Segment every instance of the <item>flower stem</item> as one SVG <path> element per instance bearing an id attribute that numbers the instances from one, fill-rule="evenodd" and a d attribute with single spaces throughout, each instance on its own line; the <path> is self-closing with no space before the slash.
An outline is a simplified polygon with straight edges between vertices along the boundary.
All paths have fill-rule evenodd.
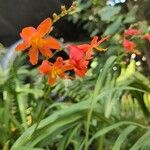
<path id="1" fill-rule="evenodd" d="M 87 124 L 86 129 L 85 142 L 85 146 L 84 150 L 88 150 L 88 149 L 89 143 L 88 145 L 89 135 L 90 125 L 92 117 L 92 113 L 93 113 L 94 106 L 96 102 L 97 101 L 95 95 L 94 98 L 91 103 L 91 107 L 88 113 L 87 118 Z M 92 97 L 93 97 L 93 96 L 92 95 Z"/>

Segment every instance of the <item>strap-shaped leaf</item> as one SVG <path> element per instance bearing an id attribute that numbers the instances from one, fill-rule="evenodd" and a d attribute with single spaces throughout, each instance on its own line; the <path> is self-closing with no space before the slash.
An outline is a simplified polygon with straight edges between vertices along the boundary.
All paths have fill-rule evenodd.
<path id="1" fill-rule="evenodd" d="M 102 129 L 97 132 L 96 131 L 96 135 L 95 133 L 89 141 L 88 144 L 90 145 L 94 139 L 96 139 L 101 136 L 104 135 L 109 132 L 121 126 L 126 125 L 133 125 L 146 129 L 148 128 L 146 127 L 145 126 L 134 122 L 126 121 L 123 121 L 119 122 L 110 126 L 106 127 Z"/>
<path id="2" fill-rule="evenodd" d="M 145 142 L 149 141 L 150 143 L 150 130 L 148 130 L 135 144 L 129 149 L 132 150 L 137 150 L 141 148 L 145 143 Z"/>
<path id="3" fill-rule="evenodd" d="M 124 130 L 119 136 L 116 141 L 114 145 L 112 150 L 120 150 L 121 148 L 121 146 L 122 144 L 130 133 L 137 128 L 136 126 L 132 125 L 129 126 L 125 129 Z"/>

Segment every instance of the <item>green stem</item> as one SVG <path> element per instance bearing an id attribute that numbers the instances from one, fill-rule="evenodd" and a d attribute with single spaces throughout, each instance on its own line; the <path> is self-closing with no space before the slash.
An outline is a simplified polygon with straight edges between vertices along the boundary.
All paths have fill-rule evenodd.
<path id="1" fill-rule="evenodd" d="M 97 98 L 96 98 L 100 90 L 101 86 L 98 86 L 98 81 L 99 81 L 98 79 L 95 87 L 94 93 L 91 99 L 91 107 L 88 113 L 87 120 L 86 132 L 85 139 L 85 146 L 84 150 L 88 150 L 88 146 L 89 146 L 88 142 L 89 138 L 89 133 L 91 120 L 94 107 L 97 102 Z"/>
<path id="2" fill-rule="evenodd" d="M 88 142 L 89 138 L 89 133 L 91 120 L 94 107 L 94 106 L 97 101 L 96 97 L 97 93 L 95 94 L 94 92 L 94 96 L 92 97 L 94 97 L 91 103 L 91 108 L 88 113 L 87 118 L 87 124 L 86 129 L 85 142 L 85 146 L 84 150 L 88 150 L 88 146 L 89 146 Z"/>
<path id="3" fill-rule="evenodd" d="M 85 146 L 84 150 L 88 150 L 88 146 L 89 146 L 88 142 L 89 138 L 89 133 L 91 120 L 94 107 L 97 102 L 97 96 L 101 88 L 101 85 L 99 85 L 99 81 L 100 75 L 98 79 L 99 80 L 97 80 L 94 92 L 93 96 L 91 98 L 91 107 L 88 113 L 87 120 L 86 132 L 85 139 Z"/>
<path id="4" fill-rule="evenodd" d="M 45 112 L 44 111 L 45 110 L 45 103 L 44 102 L 41 109 L 41 113 L 40 113 L 41 115 L 39 116 L 39 119 L 38 118 L 37 125 L 36 125 L 35 130 L 37 129 L 38 126 L 38 127 L 40 122 L 43 118 L 45 116 Z M 44 89 L 44 101 L 47 101 L 48 99 L 47 97 L 51 89 L 51 86 L 49 85 L 47 86 L 47 84 L 45 83 L 45 89 Z M 47 87 L 49 87 L 47 88 Z"/>
<path id="5" fill-rule="evenodd" d="M 44 103 L 42 105 L 41 111 L 39 112 L 41 112 L 38 120 L 37 121 L 35 128 L 32 134 L 32 136 L 38 127 L 41 121 L 44 117 L 46 113 L 45 113 L 44 109 L 45 111 L 45 102 L 49 99 L 47 97 L 51 89 L 51 86 L 49 85 L 47 85 L 46 81 L 47 82 L 45 78 L 44 79 L 44 85 L 45 83 L 44 90 Z"/>
<path id="6" fill-rule="evenodd" d="M 9 93 L 7 91 L 3 91 L 4 103 L 4 109 L 5 107 L 4 111 L 4 115 L 5 117 L 4 118 L 5 128 L 8 133 L 9 131 L 8 132 L 9 129 L 9 123 L 10 113 L 9 115 L 10 111 L 9 112 L 10 104 L 10 100 Z"/>
<path id="7" fill-rule="evenodd" d="M 49 84 L 44 93 L 44 101 L 47 101 L 48 99 L 49 92 L 51 91 L 51 86 Z"/>
<path id="8" fill-rule="evenodd" d="M 103 150 L 104 143 L 105 135 L 103 135 L 99 137 L 98 140 L 98 146 L 97 150 Z M 102 125 L 102 128 L 105 127 L 104 122 Z"/>
<path id="9" fill-rule="evenodd" d="M 96 150 L 103 150 L 104 138 L 104 136 L 102 136 L 97 140 L 99 140 L 98 143 L 98 149 Z"/>

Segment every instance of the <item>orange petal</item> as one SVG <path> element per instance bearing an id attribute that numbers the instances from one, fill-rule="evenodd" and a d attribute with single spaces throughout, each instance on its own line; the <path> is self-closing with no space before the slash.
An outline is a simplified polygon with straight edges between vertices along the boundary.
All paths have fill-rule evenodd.
<path id="1" fill-rule="evenodd" d="M 56 60 L 55 65 L 58 66 L 63 66 L 63 58 L 62 57 L 58 57 Z"/>
<path id="2" fill-rule="evenodd" d="M 49 84 L 53 85 L 56 81 L 56 77 L 53 77 L 53 78 L 50 76 L 49 75 L 48 82 Z"/>
<path id="3" fill-rule="evenodd" d="M 38 61 L 38 57 L 39 53 L 38 49 L 31 47 L 29 51 L 29 55 L 30 59 L 29 61 L 30 61 L 32 65 L 36 65 Z"/>
<path id="4" fill-rule="evenodd" d="M 51 26 L 52 26 L 52 22 L 50 18 L 48 18 L 44 20 L 37 28 L 37 30 L 40 36 L 42 37 L 49 32 L 50 32 Z"/>
<path id="5" fill-rule="evenodd" d="M 65 77 L 65 73 L 63 72 L 62 71 L 59 75 L 60 78 L 64 79 Z"/>
<path id="6" fill-rule="evenodd" d="M 94 36 L 91 42 L 91 45 L 97 44 L 98 38 L 98 36 Z"/>
<path id="7" fill-rule="evenodd" d="M 49 62 L 46 60 L 44 60 L 38 69 L 40 72 L 41 73 L 45 75 L 49 73 L 51 71 L 51 67 Z"/>
<path id="8" fill-rule="evenodd" d="M 104 42 L 104 41 L 109 39 L 110 37 L 111 36 L 107 36 L 103 38 L 98 42 L 98 46 L 99 45 Z"/>
<path id="9" fill-rule="evenodd" d="M 74 68 L 74 70 L 77 76 L 78 75 L 80 77 L 84 77 L 86 72 L 86 70 L 80 70 L 76 68 Z"/>
<path id="10" fill-rule="evenodd" d="M 77 45 L 77 47 L 85 52 L 90 48 L 90 45 L 88 44 L 80 44 L 82 45 Z"/>
<path id="11" fill-rule="evenodd" d="M 47 46 L 52 49 L 57 49 L 55 50 L 60 49 L 60 44 L 57 39 L 56 39 L 52 37 L 47 37 L 49 38 L 45 39 L 47 42 Z"/>
<path id="12" fill-rule="evenodd" d="M 64 71 L 64 72 L 69 70 L 73 70 L 73 65 L 64 65 L 63 69 Z"/>
<path id="13" fill-rule="evenodd" d="M 93 54 L 94 54 L 92 49 L 90 49 L 86 52 L 85 59 L 87 60 L 91 60 L 93 58 Z"/>
<path id="14" fill-rule="evenodd" d="M 18 44 L 16 48 L 15 47 L 16 51 L 23 51 L 30 47 L 30 44 L 25 42 Z"/>
<path id="15" fill-rule="evenodd" d="M 69 51 L 69 56 L 71 60 L 76 61 L 81 61 L 79 60 L 83 59 L 84 55 L 84 52 L 85 50 L 79 48 L 80 46 L 79 47 L 75 45 L 70 45 L 67 47 Z"/>
<path id="16" fill-rule="evenodd" d="M 30 39 L 35 32 L 36 34 L 37 30 L 33 27 L 27 27 L 25 28 L 24 28 L 20 34 L 21 38 L 26 41 L 30 40 Z"/>
<path id="17" fill-rule="evenodd" d="M 49 58 L 53 56 L 53 54 L 51 50 L 47 47 L 42 47 L 44 48 L 40 49 L 40 53 L 41 52 L 43 56 L 48 57 L 49 57 Z"/>

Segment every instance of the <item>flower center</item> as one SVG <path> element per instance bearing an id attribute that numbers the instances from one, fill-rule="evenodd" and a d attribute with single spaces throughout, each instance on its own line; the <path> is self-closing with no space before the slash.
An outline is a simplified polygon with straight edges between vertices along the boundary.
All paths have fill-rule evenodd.
<path id="1" fill-rule="evenodd" d="M 31 45 L 34 47 L 38 48 L 42 48 L 45 43 L 44 39 L 43 39 L 39 37 L 33 37 L 31 40 Z"/>
<path id="2" fill-rule="evenodd" d="M 55 77 L 60 75 L 62 72 L 61 68 L 53 68 L 52 75 L 51 73 L 52 78 L 56 78 Z"/>

